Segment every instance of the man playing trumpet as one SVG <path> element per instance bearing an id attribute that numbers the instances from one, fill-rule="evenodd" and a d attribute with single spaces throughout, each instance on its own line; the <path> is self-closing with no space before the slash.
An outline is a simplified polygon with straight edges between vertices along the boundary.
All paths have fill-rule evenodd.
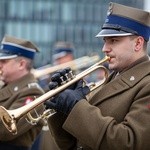
<path id="1" fill-rule="evenodd" d="M 103 37 L 104 42 L 103 51 L 106 55 L 110 57 L 109 64 L 108 63 L 109 69 L 113 70 L 112 74 L 109 77 L 104 85 L 86 97 L 89 91 L 88 86 L 82 87 L 82 81 L 79 81 L 75 87 L 66 89 L 50 100 L 45 103 L 46 107 L 55 109 L 58 112 L 49 118 L 49 124 L 50 130 L 61 150 L 74 150 L 72 149 L 96 150 L 149 150 L 150 146 L 149 138 L 150 140 L 150 63 L 147 50 L 147 44 L 150 34 L 150 13 L 142 10 L 114 3 L 110 3 L 106 19 L 101 31 L 98 33 L 97 37 Z"/>
<path id="2" fill-rule="evenodd" d="M 5 108 L 10 110 L 18 108 L 23 106 L 34 100 L 36 96 L 37 97 L 43 94 L 44 92 L 37 83 L 36 79 L 35 79 L 33 74 L 29 73 L 32 68 L 33 61 L 35 53 L 38 52 L 38 48 L 32 43 L 29 41 L 10 36 L 5 36 L 2 41 L 1 43 L 0 58 L 0 80 L 4 81 L 4 86 L 1 88 L 0 93 L 0 105 L 5 107 Z M 23 118 L 17 122 L 18 132 L 16 135 L 12 135 L 12 133 L 8 132 L 7 130 L 3 125 L 1 120 L 0 124 L 0 149 L 3 150 L 28 150 L 40 132 L 42 128 L 43 124 L 43 121 L 40 121 L 34 126 L 29 123 L 24 116 L 24 118 Z M 38 109 L 37 113 L 42 113 L 44 109 Z"/>

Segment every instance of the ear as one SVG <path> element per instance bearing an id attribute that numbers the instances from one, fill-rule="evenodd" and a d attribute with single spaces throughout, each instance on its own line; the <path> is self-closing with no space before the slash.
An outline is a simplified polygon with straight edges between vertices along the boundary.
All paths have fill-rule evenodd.
<path id="1" fill-rule="evenodd" d="M 24 59 L 20 59 L 19 66 L 20 70 L 24 69 L 26 66 L 26 61 Z"/>
<path id="2" fill-rule="evenodd" d="M 144 42 L 144 38 L 140 36 L 139 35 L 136 39 L 135 44 L 135 51 L 139 51 L 139 50 L 143 49 Z"/>

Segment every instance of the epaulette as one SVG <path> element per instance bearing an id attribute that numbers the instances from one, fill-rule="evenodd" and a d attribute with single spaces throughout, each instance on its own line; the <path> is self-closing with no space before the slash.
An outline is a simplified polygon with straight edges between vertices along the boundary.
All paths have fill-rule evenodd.
<path id="1" fill-rule="evenodd" d="M 32 83 L 30 83 L 28 84 L 28 88 L 30 88 L 37 87 L 35 88 L 41 89 L 41 88 L 38 83 L 34 82 Z"/>

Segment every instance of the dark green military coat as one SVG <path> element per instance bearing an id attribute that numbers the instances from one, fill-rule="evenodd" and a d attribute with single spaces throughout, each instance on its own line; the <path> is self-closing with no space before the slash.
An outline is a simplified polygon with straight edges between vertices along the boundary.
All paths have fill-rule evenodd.
<path id="1" fill-rule="evenodd" d="M 0 90 L 0 105 L 4 106 L 5 108 L 9 110 L 18 108 L 23 106 L 29 102 L 30 101 L 35 99 L 35 97 L 37 97 L 43 94 L 44 92 L 38 85 L 36 80 L 32 74 L 29 74 L 25 76 L 17 81 L 13 82 L 10 84 L 4 87 Z M 24 117 L 22 120 L 21 118 L 17 124 L 17 127 L 18 131 L 17 135 L 12 135 L 4 126 L 0 119 L 0 142 L 8 144 L 10 144 L 28 147 L 32 145 L 33 142 L 42 129 L 43 123 L 41 122 L 38 124 L 34 126 L 28 123 Z M 43 111 L 43 107 L 42 106 L 42 110 L 40 106 L 40 109 L 38 109 L 39 114 L 40 113 Z"/>
<path id="2" fill-rule="evenodd" d="M 67 118 L 57 113 L 49 119 L 49 123 L 50 129 L 56 140 L 56 141 L 61 148 L 61 150 L 76 149 L 77 142 L 84 150 L 150 150 L 150 86 L 150 62 L 148 57 L 144 57 L 138 62 L 129 68 L 114 79 L 113 80 L 111 75 L 108 80 L 106 85 L 104 86 L 93 95 L 89 102 L 85 100 L 81 100 L 81 101 L 77 103 Z"/>

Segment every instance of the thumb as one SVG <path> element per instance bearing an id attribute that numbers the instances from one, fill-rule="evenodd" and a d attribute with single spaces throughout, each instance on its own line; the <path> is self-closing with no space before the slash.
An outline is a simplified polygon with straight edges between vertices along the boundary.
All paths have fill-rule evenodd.
<path id="1" fill-rule="evenodd" d="M 46 109 L 55 109 L 56 107 L 56 103 L 51 100 L 48 100 L 44 102 L 44 104 L 46 107 Z"/>
<path id="2" fill-rule="evenodd" d="M 90 88 L 88 86 L 84 86 L 82 89 L 82 93 L 85 95 L 89 94 L 90 92 Z"/>
<path id="3" fill-rule="evenodd" d="M 90 93 L 90 88 L 87 86 L 85 84 L 83 80 L 79 80 L 77 84 L 76 89 L 80 90 L 80 92 L 81 90 L 83 94 L 86 95 L 89 93 Z"/>
<path id="4" fill-rule="evenodd" d="M 83 87 L 83 80 L 79 80 L 76 85 L 76 89 L 79 89 Z"/>

